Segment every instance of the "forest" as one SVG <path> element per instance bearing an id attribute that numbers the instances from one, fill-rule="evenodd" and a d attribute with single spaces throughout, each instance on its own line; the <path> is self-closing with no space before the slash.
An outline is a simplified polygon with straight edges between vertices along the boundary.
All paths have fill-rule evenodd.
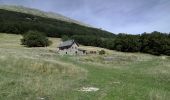
<path id="1" fill-rule="evenodd" d="M 143 33 L 138 35 L 124 34 L 121 33 L 117 35 L 113 38 L 104 38 L 98 37 L 84 36 L 80 36 L 76 35 L 71 37 L 71 38 L 76 40 L 79 43 L 88 46 L 95 46 L 109 49 L 114 50 L 125 52 L 138 52 L 147 53 L 155 55 L 170 55 L 170 34 L 166 33 L 163 33 L 155 31 L 151 33 Z"/>
<path id="2" fill-rule="evenodd" d="M 111 33 L 106 31 L 95 28 L 89 27 L 84 26 L 73 23 L 71 23 L 55 19 L 47 18 L 33 15 L 17 12 L 9 11 L 0 9 L 0 32 L 8 33 L 21 34 L 22 34 L 30 30 L 34 30 L 39 31 L 45 33 L 46 33 L 47 36 L 52 37 L 60 37 L 64 35 L 70 36 L 75 35 L 89 35 L 103 37 L 112 37 L 115 35 Z"/>

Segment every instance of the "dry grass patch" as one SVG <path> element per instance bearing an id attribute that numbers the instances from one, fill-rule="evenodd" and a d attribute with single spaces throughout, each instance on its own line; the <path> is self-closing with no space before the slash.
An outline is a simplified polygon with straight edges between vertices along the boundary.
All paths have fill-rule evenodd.
<path id="1" fill-rule="evenodd" d="M 56 95 L 60 95 L 60 92 L 68 91 L 72 91 L 79 80 L 81 80 L 85 79 L 87 75 L 87 71 L 85 69 L 78 67 L 75 65 L 57 61 L 49 61 L 41 59 L 36 59 L 20 58 L 6 57 L 4 60 L 0 59 L 0 70 L 1 74 L 0 75 L 1 77 L 5 77 L 4 81 L 0 81 L 0 87 L 1 91 L 0 94 L 8 96 L 10 98 L 17 95 L 22 95 L 31 96 L 27 98 L 31 99 L 34 95 L 36 97 L 40 97 Z M 8 85 L 8 88 L 4 88 L 2 87 L 7 87 L 5 86 Z M 7 91 L 9 92 L 4 92 Z"/>
<path id="2" fill-rule="evenodd" d="M 20 40 L 22 37 L 21 35 L 15 35 L 7 34 L 3 33 L 5 34 L 0 33 L 0 45 L 1 43 L 0 48 L 19 48 L 24 47 L 20 45 L 20 43 L 21 45 Z"/>
<path id="3" fill-rule="evenodd" d="M 150 91 L 149 96 L 149 100 L 169 100 L 170 97 L 170 93 L 167 93 L 167 92 L 155 89 L 154 89 Z"/>

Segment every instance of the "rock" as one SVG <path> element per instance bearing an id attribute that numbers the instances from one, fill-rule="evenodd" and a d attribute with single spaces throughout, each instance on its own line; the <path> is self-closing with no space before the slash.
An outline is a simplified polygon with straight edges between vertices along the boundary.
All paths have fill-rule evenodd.
<path id="1" fill-rule="evenodd" d="M 99 88 L 93 87 L 84 87 L 82 88 L 78 91 L 89 92 L 95 92 L 99 90 Z"/>

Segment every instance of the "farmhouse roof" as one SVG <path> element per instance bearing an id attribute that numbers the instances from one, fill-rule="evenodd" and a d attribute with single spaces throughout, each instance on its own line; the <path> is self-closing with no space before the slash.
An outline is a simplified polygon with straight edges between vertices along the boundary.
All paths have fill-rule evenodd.
<path id="1" fill-rule="evenodd" d="M 75 42 L 78 46 L 78 44 L 77 42 L 74 41 L 76 40 L 69 40 L 67 41 L 66 41 L 62 43 L 58 46 L 59 48 L 64 47 L 72 46 Z"/>

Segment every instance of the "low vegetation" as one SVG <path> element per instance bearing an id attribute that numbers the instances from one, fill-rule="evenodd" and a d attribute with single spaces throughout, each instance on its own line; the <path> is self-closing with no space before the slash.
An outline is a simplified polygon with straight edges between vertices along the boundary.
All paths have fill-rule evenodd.
<path id="1" fill-rule="evenodd" d="M 98 54 L 103 55 L 107 53 L 103 50 L 102 50 L 98 52 L 100 53 Z"/>
<path id="2" fill-rule="evenodd" d="M 45 34 L 37 31 L 29 31 L 23 35 L 23 39 L 21 39 L 22 45 L 25 45 L 29 47 L 46 47 L 50 45 L 51 44 L 51 40 L 50 42 L 47 37 L 46 38 Z"/>
<path id="3" fill-rule="evenodd" d="M 76 56 L 61 56 L 56 53 L 56 43 L 46 48 L 27 48 L 21 45 L 20 44 L 21 35 L 1 34 L 0 35 L 0 89 L 0 100 L 62 100 L 169 100 L 170 96 L 170 57 L 166 56 L 155 56 L 147 54 L 133 53 L 125 53 L 108 50 L 104 49 L 107 53 L 104 55 L 98 55 Z M 60 39 L 50 38 L 53 42 L 53 43 L 60 42 Z M 82 46 L 90 49 L 98 49 L 102 50 L 101 48 Z M 96 89 L 95 91 L 91 91 L 88 89 Z"/>

